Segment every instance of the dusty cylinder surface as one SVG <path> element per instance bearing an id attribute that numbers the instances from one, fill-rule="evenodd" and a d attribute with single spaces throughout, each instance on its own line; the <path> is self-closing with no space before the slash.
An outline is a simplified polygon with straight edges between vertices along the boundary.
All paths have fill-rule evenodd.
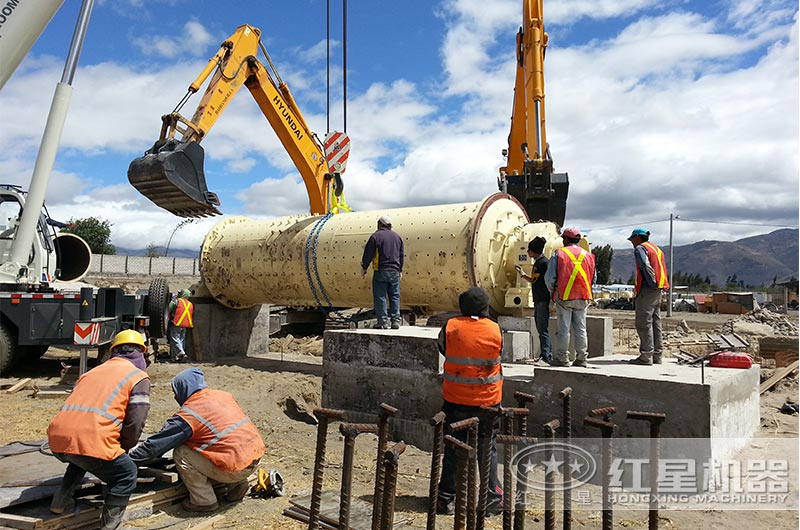
<path id="1" fill-rule="evenodd" d="M 458 310 L 458 294 L 472 286 L 485 286 L 492 296 L 492 308 L 503 314 L 505 290 L 517 280 L 513 265 L 520 249 L 532 235 L 557 236 L 556 227 L 551 223 L 528 224 L 527 213 L 511 195 L 496 193 L 479 202 L 348 213 L 331 216 L 296 216 L 267 220 L 256 220 L 240 217 L 228 218 L 215 225 L 206 236 L 202 245 L 200 271 L 207 288 L 220 303 L 235 309 L 265 303 L 292 306 L 372 307 L 371 271 L 362 279 L 360 262 L 365 244 L 376 228 L 377 217 L 388 214 L 392 219 L 393 229 L 404 239 L 405 263 L 401 284 L 401 303 L 403 307 L 420 306 L 432 311 Z"/>

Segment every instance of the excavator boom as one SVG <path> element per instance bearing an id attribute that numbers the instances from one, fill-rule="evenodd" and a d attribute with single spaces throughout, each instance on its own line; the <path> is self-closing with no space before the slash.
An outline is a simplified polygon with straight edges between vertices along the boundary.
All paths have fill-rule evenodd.
<path id="1" fill-rule="evenodd" d="M 332 182 L 336 182 L 337 194 L 342 192 L 340 176 L 331 174 L 324 154 L 313 132 L 309 129 L 288 88 L 281 80 L 267 55 L 275 80 L 267 68 L 256 57 L 260 44 L 260 30 L 244 24 L 226 41 L 194 82 L 190 85 L 187 96 L 197 91 L 212 73 L 211 80 L 191 120 L 185 118 L 176 112 L 163 116 L 160 138 L 143 156 L 132 161 L 128 170 L 128 178 L 132 185 L 154 203 L 178 216 L 187 217 L 200 217 L 220 214 L 218 197 L 207 189 L 203 167 L 204 152 L 200 143 L 241 87 L 246 86 L 273 129 L 303 178 L 309 198 L 311 214 L 325 214 L 330 210 Z"/>

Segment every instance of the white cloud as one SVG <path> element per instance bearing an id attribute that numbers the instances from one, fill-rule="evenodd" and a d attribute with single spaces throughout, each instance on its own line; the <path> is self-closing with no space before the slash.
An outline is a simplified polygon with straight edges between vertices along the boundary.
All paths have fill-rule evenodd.
<path id="1" fill-rule="evenodd" d="M 216 40 L 222 41 L 216 38 L 199 22 L 193 20 L 185 23 L 183 27 L 183 33 L 175 36 L 147 35 L 133 38 L 132 43 L 147 55 L 155 54 L 172 59 L 178 59 L 188 56 L 205 56 L 208 46 Z"/>

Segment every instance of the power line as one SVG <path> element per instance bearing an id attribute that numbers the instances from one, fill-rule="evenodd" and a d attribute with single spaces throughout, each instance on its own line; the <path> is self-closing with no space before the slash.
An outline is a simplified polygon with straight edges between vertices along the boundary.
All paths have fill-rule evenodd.
<path id="1" fill-rule="evenodd" d="M 587 232 L 592 232 L 608 230 L 620 228 L 632 227 L 651 224 L 656 223 L 669 221 L 669 217 L 665 219 L 661 219 L 650 221 L 632 223 L 621 225 L 612 226 L 606 227 L 586 229 Z"/>
<path id="2" fill-rule="evenodd" d="M 702 223 L 708 223 L 728 225 L 758 226 L 770 227 L 779 228 L 790 228 L 797 229 L 799 225 L 773 224 L 754 223 L 740 222 L 726 221 L 704 220 L 690 219 L 681 217 L 677 217 L 676 220 L 681 221 L 693 222 Z"/>

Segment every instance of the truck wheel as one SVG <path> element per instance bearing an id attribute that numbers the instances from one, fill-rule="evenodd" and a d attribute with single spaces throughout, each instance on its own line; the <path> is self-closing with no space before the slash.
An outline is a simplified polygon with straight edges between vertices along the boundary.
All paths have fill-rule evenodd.
<path id="1" fill-rule="evenodd" d="M 148 297 L 146 307 L 147 314 L 150 319 L 150 325 L 148 330 L 151 337 L 160 338 L 166 336 L 169 316 L 169 305 L 170 293 L 168 284 L 165 278 L 158 277 L 152 280 L 148 292 Z"/>
<path id="2" fill-rule="evenodd" d="M 12 334 L 5 325 L 0 324 L 0 375 L 6 375 L 8 371 L 14 363 L 17 352 L 17 347 Z"/>

